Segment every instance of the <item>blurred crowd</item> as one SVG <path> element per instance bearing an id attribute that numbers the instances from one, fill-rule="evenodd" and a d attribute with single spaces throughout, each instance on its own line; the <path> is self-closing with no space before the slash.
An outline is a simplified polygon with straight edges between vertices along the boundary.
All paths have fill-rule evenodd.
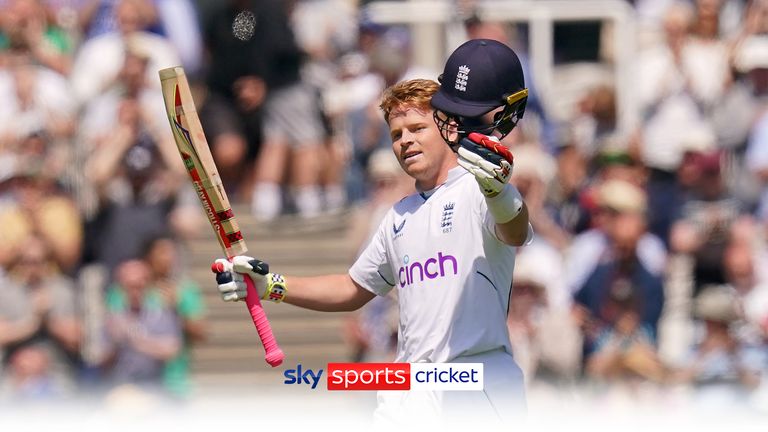
<path id="1" fill-rule="evenodd" d="M 203 126 L 230 198 L 261 221 L 278 221 L 287 213 L 303 219 L 354 208 L 351 235 L 361 247 L 385 209 L 414 188 L 391 155 L 389 133 L 376 105 L 384 87 L 409 78 L 437 78 L 438 71 L 421 68 L 414 58 L 414 35 L 408 27 L 380 25 L 370 18 L 363 0 L 0 0 L 0 255 L 0 403 L 56 399 L 90 387 L 114 392 L 130 382 L 146 391 L 183 397 L 190 392 L 190 347 L 206 338 L 205 306 L 199 287 L 190 280 L 185 242 L 208 228 L 172 140 L 159 87 L 158 69 L 182 64 L 189 77 Z M 538 97 L 534 76 L 525 70 L 531 95 L 524 120 L 505 141 L 515 154 L 514 183 L 525 196 L 537 237 L 518 252 L 508 322 L 512 343 L 532 390 L 588 383 L 603 395 L 609 389 L 634 394 L 692 388 L 698 400 L 747 402 L 768 387 L 768 254 L 768 2 L 764 0 L 630 0 L 638 30 L 632 81 L 640 122 L 631 130 L 620 130 L 615 79 L 573 90 L 578 100 L 562 115 Z M 382 297 L 364 308 L 349 324 L 347 335 L 357 361 L 390 359 L 396 338 L 396 300 Z M 528 68 L 526 25 L 481 20 L 472 7 L 483 0 L 455 1 L 466 38 L 496 38 L 514 47 Z M 573 47 L 596 55 L 582 62 L 609 64 L 616 60 L 597 44 L 610 37 L 610 26 L 596 24 L 601 38 L 578 38 L 579 32 L 555 32 L 554 58 L 562 64 L 571 60 Z"/>

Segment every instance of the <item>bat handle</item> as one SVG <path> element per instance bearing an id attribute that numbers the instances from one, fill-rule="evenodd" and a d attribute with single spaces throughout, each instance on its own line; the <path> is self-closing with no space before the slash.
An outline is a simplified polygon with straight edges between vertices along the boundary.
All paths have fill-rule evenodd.
<path id="1" fill-rule="evenodd" d="M 271 327 L 261 303 L 254 283 L 249 275 L 243 274 L 247 287 L 246 303 L 254 324 L 256 328 L 265 350 L 265 359 L 267 363 L 273 367 L 277 367 L 283 362 L 285 355 L 278 345 L 273 334 Z"/>

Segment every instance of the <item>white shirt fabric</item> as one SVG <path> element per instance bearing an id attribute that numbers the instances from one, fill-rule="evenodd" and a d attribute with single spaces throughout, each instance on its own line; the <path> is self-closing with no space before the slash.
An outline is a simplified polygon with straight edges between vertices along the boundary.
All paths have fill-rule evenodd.
<path id="1" fill-rule="evenodd" d="M 403 199 L 387 213 L 370 243 L 349 271 L 351 278 L 366 289 L 378 295 L 386 295 L 393 287 L 398 289 L 400 318 L 396 362 L 449 362 L 459 357 L 500 349 L 512 354 L 506 321 L 516 249 L 501 242 L 495 234 L 495 224 L 474 177 L 459 166 L 449 171 L 448 179 L 427 198 L 425 194 L 417 193 Z"/>

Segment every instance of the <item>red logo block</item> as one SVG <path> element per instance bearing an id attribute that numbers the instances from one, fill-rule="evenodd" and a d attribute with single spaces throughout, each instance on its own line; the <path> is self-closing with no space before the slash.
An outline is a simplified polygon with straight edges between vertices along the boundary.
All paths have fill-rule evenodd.
<path id="1" fill-rule="evenodd" d="M 411 365 L 407 363 L 328 363 L 327 384 L 327 390 L 409 390 L 411 386 Z"/>

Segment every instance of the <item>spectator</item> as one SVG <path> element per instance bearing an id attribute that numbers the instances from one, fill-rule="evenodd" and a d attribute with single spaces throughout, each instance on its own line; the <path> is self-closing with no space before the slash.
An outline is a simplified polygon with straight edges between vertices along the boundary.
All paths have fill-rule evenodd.
<path id="1" fill-rule="evenodd" d="M 609 262 L 617 258 L 616 241 L 622 242 L 621 248 L 633 246 L 633 238 L 625 238 L 626 235 L 639 234 L 640 236 L 634 246 L 636 250 L 634 255 L 641 263 L 640 267 L 654 280 L 660 279 L 663 275 L 666 257 L 666 251 L 660 239 L 645 230 L 645 216 L 647 209 L 647 197 L 642 190 L 631 184 L 618 180 L 607 181 L 596 189 L 595 203 L 597 207 L 595 227 L 574 237 L 565 255 L 566 259 L 564 276 L 567 288 L 573 293 L 577 292 L 598 266 L 607 261 Z M 631 228 L 631 231 L 622 232 L 616 228 Z M 629 221 L 631 227 L 622 226 Z M 624 214 L 629 217 L 618 217 Z M 625 250 L 621 253 L 629 253 Z"/>
<path id="2" fill-rule="evenodd" d="M 738 336 L 743 340 L 755 344 L 759 344 L 768 341 L 768 285 L 765 280 L 760 280 L 756 268 L 764 267 L 765 256 L 757 253 L 748 245 L 743 243 L 733 243 L 727 247 L 724 253 L 724 261 L 723 265 L 727 287 L 733 291 L 740 310 L 743 314 L 744 325 L 739 329 Z"/>
<path id="3" fill-rule="evenodd" d="M 654 331 L 650 323 L 641 321 L 645 300 L 642 295 L 628 280 L 618 280 L 609 287 L 609 291 L 600 306 L 602 319 L 597 329 L 592 329 L 596 334 L 592 350 L 586 357 L 586 371 L 589 376 L 605 381 L 615 381 L 640 379 L 660 382 L 666 378 L 666 372 L 656 353 Z"/>
<path id="4" fill-rule="evenodd" d="M 152 239 L 144 249 L 143 256 L 150 270 L 152 277 L 152 283 L 166 306 L 174 311 L 181 322 L 182 330 L 182 344 L 177 356 L 171 359 L 166 363 L 164 373 L 164 382 L 166 387 L 172 394 L 182 397 L 188 396 L 191 389 L 190 377 L 191 347 L 195 344 L 205 341 L 207 324 L 204 317 L 205 311 L 204 301 L 198 285 L 185 274 L 178 251 L 179 245 L 172 237 L 162 235 Z"/>
<path id="5" fill-rule="evenodd" d="M 0 57 L 6 51 L 14 51 L 30 55 L 33 64 L 37 64 L 64 75 L 69 73 L 72 61 L 71 56 L 75 48 L 72 40 L 64 31 L 49 20 L 45 5 L 39 0 L 11 0 L 4 8 L 4 13 L 0 21 Z"/>
<path id="6" fill-rule="evenodd" d="M 512 147 L 517 161 L 511 181 L 518 189 L 525 199 L 533 227 L 536 233 L 549 244 L 553 245 L 559 249 L 565 248 L 570 240 L 571 234 L 558 225 L 548 212 L 546 200 L 547 188 L 553 181 L 555 177 L 556 164 L 554 159 L 546 153 L 535 143 L 526 143 Z"/>
<path id="7" fill-rule="evenodd" d="M 691 156 L 696 169 L 690 195 L 683 203 L 680 216 L 672 227 L 670 239 L 671 250 L 677 253 L 689 254 L 694 257 L 694 294 L 698 293 L 704 284 L 724 284 L 723 264 L 723 251 L 732 239 L 732 228 L 739 219 L 746 220 L 742 216 L 742 205 L 727 192 L 721 170 L 721 151 L 715 151 L 704 154 L 699 153 Z"/>
<path id="8" fill-rule="evenodd" d="M 83 104 L 92 99 L 110 87 L 119 75 L 124 62 L 125 55 L 129 48 L 143 52 L 149 61 L 146 70 L 146 82 L 159 89 L 160 83 L 156 73 L 160 69 L 179 65 L 178 55 L 171 44 L 164 38 L 146 31 L 149 22 L 144 9 L 146 5 L 145 0 L 120 0 L 115 6 L 114 11 L 117 27 L 116 31 L 106 33 L 88 40 L 82 44 L 75 59 L 71 75 L 71 80 L 77 104 Z"/>
<path id="9" fill-rule="evenodd" d="M 294 2 L 289 15 L 299 48 L 309 56 L 302 67 L 302 77 L 318 94 L 324 134 L 323 144 L 320 148 L 321 166 L 320 182 L 324 193 L 324 209 L 328 212 L 336 212 L 342 209 L 347 202 L 344 180 L 348 152 L 344 143 L 342 117 L 338 111 L 340 104 L 333 100 L 338 82 L 337 63 L 341 54 L 353 49 L 356 38 L 356 22 L 353 7 L 343 0 L 322 0 L 318 1 Z"/>
<path id="10" fill-rule="evenodd" d="M 690 29 L 690 36 L 686 42 L 681 53 L 681 63 L 687 75 L 689 89 L 698 102 L 705 107 L 711 107 L 721 99 L 728 79 L 729 71 L 728 59 L 728 45 L 721 39 L 720 30 L 720 23 L 723 1 L 719 0 L 696 0 L 694 14 Z"/>
<path id="11" fill-rule="evenodd" d="M 43 132 L 54 140 L 54 144 L 71 137 L 74 132 L 76 108 L 68 82 L 64 77 L 46 68 L 34 65 L 29 55 L 19 52 L 6 56 L 7 68 L 0 67 L 0 96 L 4 102 L 0 107 L 0 155 L 5 151 L 16 151 L 20 149 L 20 141 L 34 133 Z"/>
<path id="12" fill-rule="evenodd" d="M 768 35 L 763 34 L 759 36 L 752 36 L 745 39 L 736 50 L 734 61 L 734 68 L 744 75 L 743 85 L 750 90 L 753 112 L 748 118 L 750 122 L 744 159 L 744 164 L 748 170 L 758 181 L 762 187 L 762 191 L 756 215 L 763 221 L 768 220 L 768 194 L 765 187 L 768 182 Z"/>
<path id="13" fill-rule="evenodd" d="M 84 238 L 82 226 L 82 218 L 73 199 L 59 188 L 42 160 L 33 160 L 34 151 L 28 159 L 14 158 L 12 171 L 6 180 L 5 206 L 0 206 L 0 236 L 3 240 L 0 244 L 0 266 L 9 265 L 28 246 L 24 243 L 32 236 L 40 236 L 46 243 L 46 248 L 56 268 L 66 272 L 72 272 L 80 261 Z M 25 141 L 30 147 L 40 138 L 31 138 Z"/>
<path id="14" fill-rule="evenodd" d="M 161 118 L 152 114 L 158 111 L 157 97 L 144 86 L 144 73 L 148 65 L 148 59 L 130 53 L 125 59 L 119 87 L 96 102 L 93 108 L 92 122 L 96 147 L 86 164 L 85 175 L 95 188 L 100 202 L 97 213 L 89 222 L 89 239 L 98 240 L 89 245 L 89 259 L 94 260 L 113 270 L 118 263 L 128 259 L 139 258 L 144 244 L 159 233 L 172 232 L 186 237 L 195 235 L 202 221 L 196 196 L 182 177 L 183 166 L 168 133 L 167 124 L 162 129 L 157 121 Z"/>
<path id="15" fill-rule="evenodd" d="M 517 259 L 514 279 L 509 301 L 507 324 L 514 355 L 522 370 L 528 384 L 530 384 L 538 368 L 539 359 L 538 346 L 537 318 L 547 304 L 546 285 L 530 271 L 523 271 L 521 277 L 520 270 L 529 266 L 521 265 L 521 259 Z"/>
<path id="16" fill-rule="evenodd" d="M 230 140 L 225 143 L 229 148 L 217 150 L 223 143 L 213 142 L 214 157 L 228 155 L 223 171 L 244 159 L 251 161 L 256 155 L 255 180 L 252 196 L 252 212 L 260 219 L 271 220 L 283 212 L 282 186 L 286 164 L 290 165 L 291 178 L 289 185 L 296 208 L 301 216 L 310 217 L 320 213 L 323 199 L 320 187 L 321 145 L 326 135 L 321 114 L 319 94 L 301 78 L 300 72 L 306 56 L 296 43 L 294 34 L 290 26 L 288 4 L 274 0 L 257 0 L 253 1 L 231 1 L 210 19 L 206 27 L 207 43 L 213 62 L 219 66 L 210 69 L 207 82 L 214 95 L 210 100 L 211 110 L 228 119 L 227 134 L 238 133 L 241 124 L 245 132 L 247 148 L 239 148 L 243 143 Z M 232 25 L 233 20 L 253 21 L 249 32 L 233 34 Z M 236 181 L 235 188 L 246 179 L 226 179 Z M 214 130 L 213 135 L 218 136 L 222 130 Z M 238 107 L 236 112 L 231 111 L 231 106 Z"/>
<path id="17" fill-rule="evenodd" d="M 642 53 L 638 64 L 638 76 L 642 77 L 639 91 L 644 117 L 641 141 L 641 158 L 650 171 L 649 183 L 648 187 L 654 200 L 651 204 L 652 213 L 663 210 L 663 204 L 674 200 L 667 191 L 674 190 L 675 178 L 674 174 L 681 160 L 683 151 L 683 142 L 691 131 L 711 128 L 705 122 L 697 101 L 689 85 L 691 74 L 696 74 L 697 70 L 688 68 L 683 59 L 689 42 L 689 31 L 693 18 L 693 11 L 684 3 L 674 3 L 667 11 L 664 18 L 664 42 Z"/>
<path id="18" fill-rule="evenodd" d="M 120 264 L 116 273 L 116 284 L 111 287 L 107 296 L 108 317 L 107 322 L 107 333 L 112 345 L 111 364 L 108 375 L 114 385 L 125 384 L 136 384 L 151 393 L 161 392 L 163 385 L 163 375 L 167 362 L 178 355 L 182 345 L 181 325 L 172 308 L 166 305 L 161 298 L 151 291 L 152 280 L 150 270 L 146 263 L 138 260 L 130 260 Z"/>
<path id="19" fill-rule="evenodd" d="M 63 400 L 63 397 L 71 394 L 72 388 L 67 388 L 58 381 L 52 371 L 48 352 L 40 347 L 32 345 L 19 348 L 8 361 L 8 370 L 0 382 L 0 400 L 11 404 L 30 403 L 55 400 Z"/>
<path id="20" fill-rule="evenodd" d="M 88 40 L 98 36 L 119 31 L 120 27 L 117 17 L 117 10 L 122 0 L 88 0 L 80 7 L 78 15 L 79 24 L 82 28 L 84 35 L 84 39 Z M 147 0 L 142 0 L 135 3 L 135 6 L 141 21 L 148 26 L 156 22 L 157 18 L 157 11 L 152 4 L 152 2 Z"/>
<path id="21" fill-rule="evenodd" d="M 27 237 L 17 257 L 8 267 L 8 275 L 0 290 L 0 350 L 5 352 L 4 364 L 9 370 L 12 392 L 21 396 L 61 396 L 74 390 L 82 329 L 73 281 L 58 272 L 51 250 L 42 238 Z"/>
<path id="22" fill-rule="evenodd" d="M 701 293 L 695 302 L 695 315 L 701 322 L 704 331 L 701 339 L 691 351 L 687 365 L 678 375 L 678 380 L 692 385 L 695 391 L 694 400 L 700 407 L 708 409 L 737 406 L 744 403 L 749 393 L 759 385 L 766 360 L 764 350 L 746 345 L 735 337 L 731 327 L 740 319 L 736 298 L 728 290 L 718 286 L 708 285 Z"/>
<path id="23" fill-rule="evenodd" d="M 103 184 L 111 168 L 111 164 L 101 159 L 106 149 L 112 146 L 115 131 L 121 126 L 120 121 L 128 121 L 128 125 L 136 129 L 138 135 L 144 135 L 142 139 L 151 141 L 152 146 L 156 148 L 164 163 L 176 177 L 186 176 L 183 165 L 179 159 L 178 151 L 167 123 L 167 115 L 161 92 L 147 78 L 151 60 L 148 53 L 141 46 L 128 44 L 117 78 L 113 83 L 85 106 L 85 112 L 81 120 L 80 135 L 85 142 L 83 150 L 89 153 L 95 153 L 92 158 L 99 166 L 94 168 L 92 180 L 98 185 Z M 131 113 L 120 112 L 130 106 Z"/>
<path id="24" fill-rule="evenodd" d="M 199 73 L 202 66 L 203 55 L 202 42 L 202 36 L 196 9 L 196 3 L 191 0 L 154 0 L 157 11 L 159 24 L 161 28 L 161 34 L 167 37 L 168 41 L 173 45 L 187 74 L 194 77 Z"/>
<path id="25" fill-rule="evenodd" d="M 646 329 L 650 341 L 656 340 L 658 322 L 664 305 L 664 290 L 661 270 L 665 259 L 662 246 L 651 246 L 659 240 L 650 238 L 645 230 L 646 199 L 641 190 L 627 183 L 616 180 L 605 183 L 600 190 L 600 198 L 603 226 L 603 240 L 595 241 L 594 246 L 601 245 L 599 253 L 590 259 L 597 257 L 596 263 L 584 266 L 590 269 L 590 273 L 579 286 L 574 296 L 576 315 L 585 332 L 585 355 L 587 360 L 596 349 L 601 347 L 601 337 L 606 330 L 616 325 L 620 317 L 631 312 L 638 317 L 621 322 L 630 324 L 637 321 L 630 329 L 633 333 L 639 325 Z M 577 239 L 571 247 L 577 247 L 580 243 Z M 586 247 L 573 250 L 588 251 Z M 615 304 L 617 298 L 622 300 Z"/>
<path id="26" fill-rule="evenodd" d="M 514 278 L 507 317 L 507 326 L 509 331 L 515 357 L 520 364 L 529 387 L 537 380 L 552 380 L 557 383 L 574 377 L 578 371 L 580 355 L 580 341 L 578 330 L 571 321 L 568 312 L 571 300 L 562 281 L 562 258 L 559 252 L 538 239 L 521 250 L 516 260 Z"/>
<path id="27" fill-rule="evenodd" d="M 556 154 L 556 163 L 555 178 L 548 186 L 545 207 L 551 218 L 563 231 L 561 240 L 552 242 L 559 248 L 564 248 L 570 243 L 571 237 L 580 233 L 590 228 L 589 214 L 586 207 L 584 192 L 586 188 L 587 176 L 587 163 L 585 157 L 576 145 L 568 144 L 559 148 Z"/>
<path id="28" fill-rule="evenodd" d="M 578 103 L 579 115 L 572 122 L 574 141 L 584 155 L 591 159 L 597 155 L 606 145 L 605 140 L 615 137 L 617 130 L 615 90 L 610 86 L 600 85 L 589 90 Z"/>

